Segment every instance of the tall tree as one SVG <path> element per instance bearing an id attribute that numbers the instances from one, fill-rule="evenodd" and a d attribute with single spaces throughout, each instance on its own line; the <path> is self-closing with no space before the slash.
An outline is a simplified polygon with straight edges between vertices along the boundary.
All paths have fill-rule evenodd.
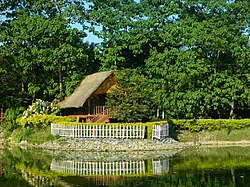
<path id="1" fill-rule="evenodd" d="M 154 103 L 152 95 L 154 90 L 147 85 L 149 81 L 146 76 L 142 75 L 139 70 L 135 69 L 134 70 L 128 69 L 120 71 L 115 72 L 115 83 L 116 85 L 108 95 L 107 102 L 107 107 L 111 109 L 111 116 L 119 121 L 126 122 L 136 122 L 147 121 L 151 119 L 156 113 L 156 109 L 153 104 Z"/>
<path id="2" fill-rule="evenodd" d="M 141 0 L 140 2 L 129 0 L 125 1 L 115 0 L 107 2 L 96 0 L 89 14 L 93 24 L 100 24 L 103 29 L 99 32 L 99 36 L 103 38 L 102 53 L 100 57 L 103 68 L 115 68 L 119 69 L 140 67 L 153 81 L 152 87 L 155 88 L 155 98 L 158 98 L 155 104 L 160 108 L 165 110 L 169 116 L 176 118 L 195 118 L 201 116 L 217 118 L 231 118 L 237 115 L 241 115 L 241 110 L 249 110 L 249 39 L 249 2 L 245 0 L 234 1 L 214 0 L 208 2 L 204 0 L 192 1 L 194 0 L 186 0 L 182 1 L 178 0 L 171 1 L 163 0 Z"/>
<path id="3" fill-rule="evenodd" d="M 178 20 L 172 29 L 167 26 L 166 32 L 177 31 L 181 34 L 177 35 L 180 40 L 181 47 L 173 47 L 166 49 L 161 53 L 152 49 L 152 55 L 147 61 L 148 70 L 152 77 L 156 76 L 162 79 L 166 88 L 165 91 L 160 91 L 159 95 L 163 95 L 165 107 L 167 110 L 168 114 L 176 118 L 192 118 L 200 116 L 205 116 L 226 118 L 234 116 L 235 110 L 239 110 L 243 108 L 249 109 L 249 104 L 247 101 L 249 98 L 249 80 L 247 80 L 249 69 L 249 62 L 248 58 L 249 50 L 248 39 L 245 35 L 244 31 L 248 23 L 250 14 L 248 13 L 249 3 L 245 1 L 226 2 L 222 1 L 211 1 L 208 3 L 204 1 L 183 1 L 178 14 Z M 244 3 L 244 8 L 239 11 L 239 7 Z"/>
<path id="4" fill-rule="evenodd" d="M 97 70 L 98 65 L 94 64 L 94 46 L 82 41 L 87 34 L 82 30 L 72 28 L 71 24 L 78 21 L 83 22 L 82 16 L 84 16 L 84 5 L 82 1 L 39 1 L 27 0 L 25 1 L 2 1 L 1 14 L 5 16 L 5 20 L 1 23 L 0 36 L 0 41 L 2 44 L 0 47 L 0 53 L 2 61 L 1 70 L 5 72 L 5 77 L 14 74 L 14 78 L 9 80 L 4 77 L 2 79 L 6 87 L 15 91 L 15 93 L 25 93 L 29 100 L 39 97 L 48 100 L 52 100 L 55 98 L 62 98 L 71 91 L 83 75 L 90 73 Z M 0 98 L 7 99 L 7 95 L 3 93 Z M 13 87 L 13 82 L 15 82 L 16 87 Z"/>

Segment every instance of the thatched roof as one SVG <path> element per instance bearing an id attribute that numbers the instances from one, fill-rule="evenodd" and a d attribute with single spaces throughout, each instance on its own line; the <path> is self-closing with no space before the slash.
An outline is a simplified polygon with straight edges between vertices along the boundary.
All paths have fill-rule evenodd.
<path id="1" fill-rule="evenodd" d="M 84 78 L 80 84 L 69 97 L 65 98 L 62 102 L 58 103 L 61 109 L 70 108 L 79 108 L 83 106 L 86 101 L 101 85 L 114 71 L 107 71 L 105 72 L 95 73 L 87 76 Z"/>

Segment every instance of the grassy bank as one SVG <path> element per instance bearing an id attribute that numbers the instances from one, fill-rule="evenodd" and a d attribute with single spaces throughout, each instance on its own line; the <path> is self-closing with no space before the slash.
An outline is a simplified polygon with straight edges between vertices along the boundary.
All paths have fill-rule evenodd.
<path id="1" fill-rule="evenodd" d="M 189 142 L 200 143 L 205 144 L 209 142 L 219 142 L 217 141 L 224 142 L 228 142 L 235 141 L 233 142 L 244 141 L 250 141 L 250 127 L 245 128 L 230 130 L 226 129 L 210 131 L 191 132 L 186 130 L 179 131 L 179 132 L 177 135 L 177 140 L 184 143 Z"/>
<path id="2" fill-rule="evenodd" d="M 177 120 L 158 122 L 150 122 L 143 124 L 148 127 L 147 130 L 147 134 L 152 134 L 152 126 L 155 124 L 163 124 L 170 123 L 170 136 L 181 143 L 187 143 L 187 142 L 195 144 L 207 144 L 210 142 L 234 142 L 236 143 L 242 141 L 250 142 L 250 119 L 236 120 L 230 120 L 220 119 L 216 120 L 208 119 L 204 119 L 200 120 Z M 31 144 L 42 144 L 46 142 L 56 141 L 59 137 L 50 134 L 50 123 L 55 122 L 72 123 L 72 119 L 58 116 L 44 115 L 42 116 L 36 116 L 32 118 L 24 119 L 20 118 L 16 120 L 14 124 L 10 125 L 6 123 L 5 127 L 2 126 L 1 129 L 7 142 L 10 141 L 18 143 L 25 141 Z M 75 125 L 80 123 L 73 122 Z M 150 136 L 146 137 L 151 140 Z M 102 123 L 97 125 L 103 125 Z M 130 125 L 136 125 L 135 123 Z"/>
<path id="3" fill-rule="evenodd" d="M 250 142 L 250 128 L 248 127 L 249 128 L 237 129 L 231 130 L 230 132 L 226 129 L 220 130 L 208 131 L 192 132 L 185 130 L 180 130 L 175 139 L 179 142 L 181 143 L 200 144 L 204 145 L 207 144 L 212 144 L 215 142 L 221 142 L 221 144 L 227 144 L 230 142 L 234 142 L 237 146 L 237 142 L 243 141 L 248 142 Z M 26 141 L 31 144 L 41 144 L 45 142 L 49 142 L 58 140 L 59 136 L 54 136 L 50 134 L 50 130 L 49 128 L 43 129 L 37 129 L 29 130 L 21 128 L 18 128 L 13 131 L 10 135 L 10 140 L 19 143 L 22 141 Z"/>

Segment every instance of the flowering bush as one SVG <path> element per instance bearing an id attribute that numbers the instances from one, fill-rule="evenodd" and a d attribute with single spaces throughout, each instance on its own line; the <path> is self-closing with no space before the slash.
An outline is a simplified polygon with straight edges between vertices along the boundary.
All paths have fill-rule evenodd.
<path id="1" fill-rule="evenodd" d="M 40 99 L 38 99 L 24 111 L 22 117 L 24 119 L 33 117 L 38 116 L 51 114 L 55 114 L 59 113 L 60 109 L 59 109 L 58 105 L 57 105 L 52 102 L 46 102 Z"/>

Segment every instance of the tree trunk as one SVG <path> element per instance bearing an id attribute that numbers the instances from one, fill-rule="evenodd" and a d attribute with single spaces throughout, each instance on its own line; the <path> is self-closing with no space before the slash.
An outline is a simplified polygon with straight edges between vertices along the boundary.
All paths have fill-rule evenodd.
<path id="1" fill-rule="evenodd" d="M 58 76 L 59 80 L 59 86 L 60 94 L 61 96 L 63 92 L 63 88 L 62 77 L 61 66 L 59 66 L 59 76 L 58 74 L 59 78 Z"/>
<path id="2" fill-rule="evenodd" d="M 234 117 L 234 113 L 235 103 L 236 102 L 232 101 L 231 105 L 230 116 L 229 114 L 229 119 L 232 119 Z M 233 97 L 232 98 L 233 100 Z"/>
<path id="3" fill-rule="evenodd" d="M 231 168 L 231 172 L 233 183 L 233 187 L 236 187 L 236 183 L 235 176 L 234 169 Z"/>
<path id="4" fill-rule="evenodd" d="M 232 95 L 230 108 L 232 108 L 230 110 L 229 119 L 232 119 L 234 116 L 235 102 L 235 94 L 234 89 L 235 91 L 235 85 L 233 85 L 232 88 Z"/>

